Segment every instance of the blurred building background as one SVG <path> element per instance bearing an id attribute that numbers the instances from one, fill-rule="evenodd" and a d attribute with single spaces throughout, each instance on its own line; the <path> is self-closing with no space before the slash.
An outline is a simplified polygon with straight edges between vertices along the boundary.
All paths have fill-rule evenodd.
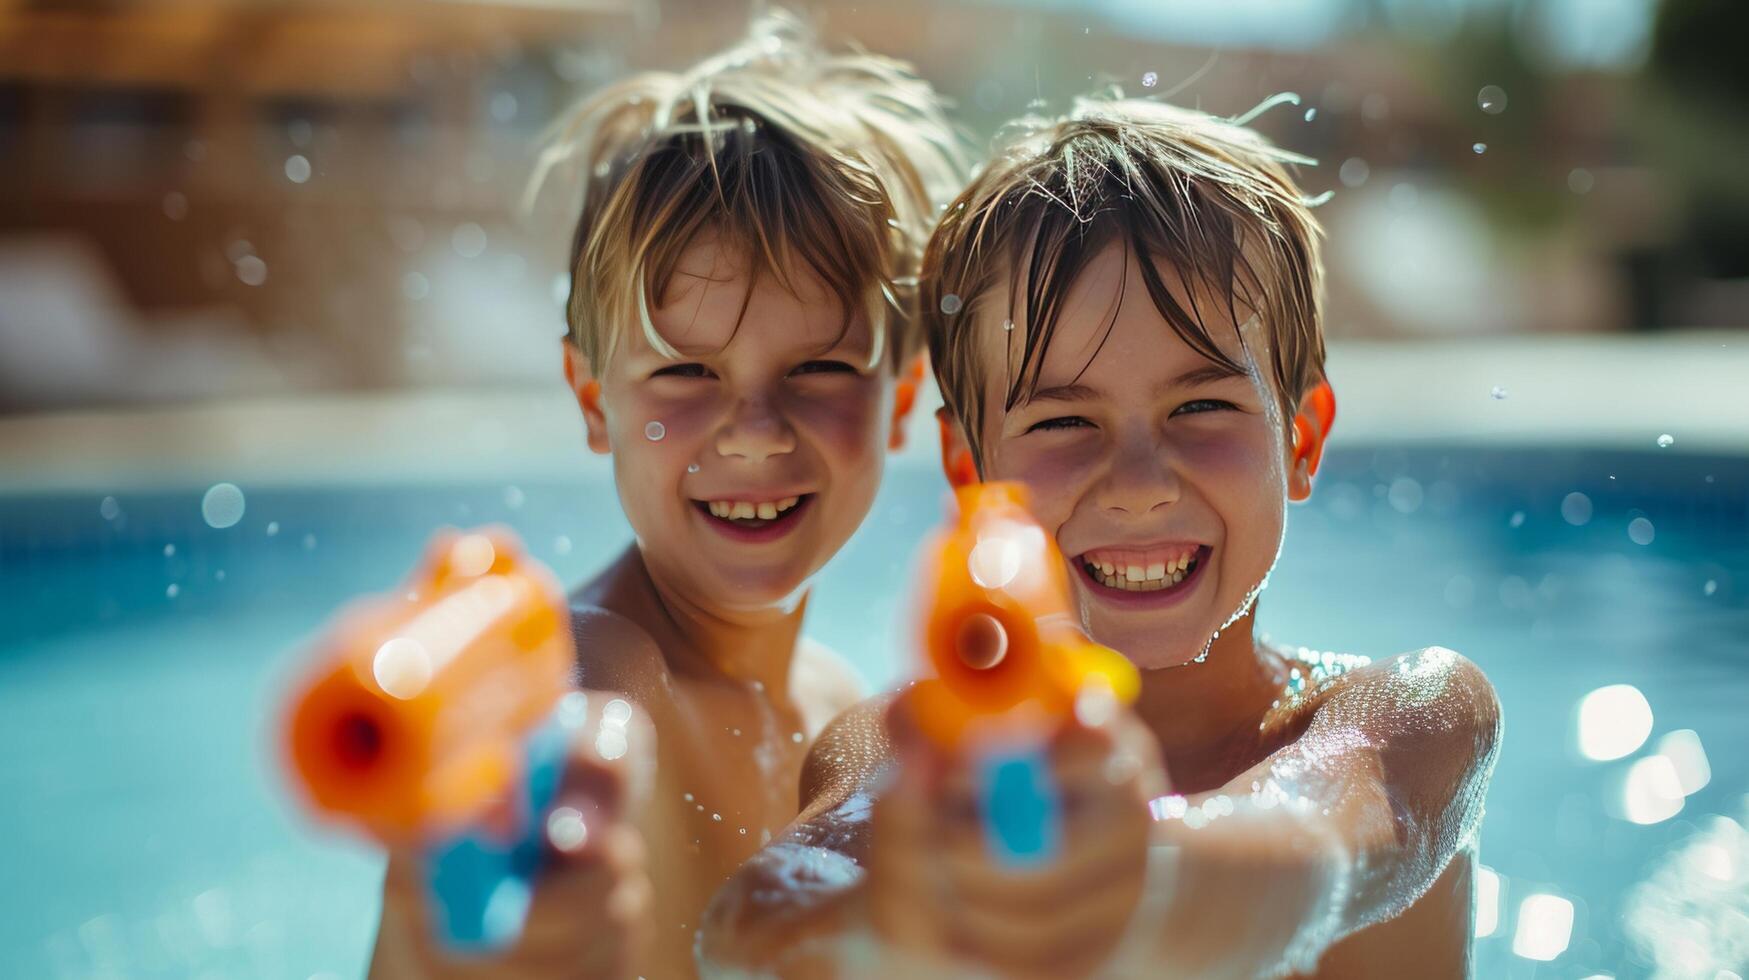
<path id="1" fill-rule="evenodd" d="M 570 216 L 546 205 L 525 216 L 516 207 L 542 127 L 575 98 L 631 69 L 681 66 L 733 39 L 747 23 L 748 3 L 707 0 L 88 0 L 0 0 L 0 412 L 420 386 L 520 386 L 556 383 Z M 1749 62 L 1733 49 L 1749 34 L 1749 6 L 1724 0 L 1230 0 L 1197 4 L 1141 0 L 885 0 L 879 3 L 799 2 L 831 44 L 853 41 L 909 60 L 955 99 L 978 141 L 1038 99 L 1058 110 L 1074 95 L 1109 84 L 1234 116 L 1281 92 L 1297 94 L 1254 123 L 1282 144 L 1321 161 L 1301 175 L 1308 194 L 1334 193 L 1320 211 L 1330 232 L 1331 337 L 1406 338 L 1743 327 L 1749 318 Z"/>

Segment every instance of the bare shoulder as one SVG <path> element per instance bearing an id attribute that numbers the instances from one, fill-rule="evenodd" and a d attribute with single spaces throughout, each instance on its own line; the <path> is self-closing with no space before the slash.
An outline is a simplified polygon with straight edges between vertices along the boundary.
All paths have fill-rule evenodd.
<path id="1" fill-rule="evenodd" d="M 843 656 L 830 648 L 804 636 L 798 643 L 791 673 L 791 691 L 793 699 L 810 725 L 810 733 L 817 731 L 828 721 L 854 706 L 866 696 L 864 683 L 860 675 Z"/>
<path id="2" fill-rule="evenodd" d="M 667 663 L 657 642 L 645 628 L 625 615 L 585 602 L 573 600 L 570 608 L 571 628 L 576 651 L 575 683 L 580 687 L 621 692 L 648 707 L 653 699 L 666 697 L 673 684 Z"/>
<path id="3" fill-rule="evenodd" d="M 889 691 L 854 704 L 827 724 L 815 740 L 804 761 L 800 779 L 801 821 L 837 808 L 869 783 L 885 766 L 893 754 L 887 724 L 888 710 L 899 694 Z"/>
<path id="4" fill-rule="evenodd" d="M 1313 722 L 1357 728 L 1379 738 L 1420 733 L 1468 732 L 1491 745 L 1498 739 L 1501 712 L 1493 687 L 1479 667 L 1453 649 L 1433 646 L 1374 661 L 1357 658 L 1336 662 L 1336 667 L 1320 676 L 1317 663 L 1308 667 L 1304 708 L 1312 713 Z M 1329 664 L 1330 655 L 1314 655 Z"/>

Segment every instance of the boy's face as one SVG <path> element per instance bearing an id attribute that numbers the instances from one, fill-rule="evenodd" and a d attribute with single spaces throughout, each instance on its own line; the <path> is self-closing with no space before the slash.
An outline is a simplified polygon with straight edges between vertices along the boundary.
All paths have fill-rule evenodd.
<path id="1" fill-rule="evenodd" d="M 1070 567 L 1077 602 L 1090 637 L 1123 653 L 1144 669 L 1181 664 L 1201 654 L 1213 635 L 1247 607 L 1276 560 L 1285 522 L 1287 448 L 1273 395 L 1257 373 L 1235 375 L 1202 356 L 1180 338 L 1151 302 L 1135 259 L 1115 245 L 1091 262 L 1068 296 L 1033 396 L 1005 413 L 1001 401 L 1021 345 L 1019 325 L 1012 336 L 979 320 L 986 376 L 983 442 L 985 479 L 1022 481 L 1030 490 L 1040 522 L 1052 532 Z M 1216 344 L 1239 364 L 1252 363 L 1222 305 L 1199 295 L 1196 306 Z M 1161 273 L 1186 309 L 1188 297 L 1174 272 L 1164 266 Z M 1121 304 L 1108 336 L 1105 331 L 1121 289 Z"/>
<path id="2" fill-rule="evenodd" d="M 883 366 L 868 367 L 873 336 L 867 315 L 859 310 L 847 332 L 841 303 L 799 258 L 789 266 L 794 295 L 767 273 L 752 280 L 746 256 L 705 236 L 688 247 L 651 318 L 661 336 L 681 353 L 673 359 L 653 349 L 636 324 L 628 325 L 600 378 L 600 410 L 584 409 L 593 449 L 611 451 L 619 497 L 650 569 L 664 585 L 710 610 L 753 611 L 786 602 L 840 548 L 866 515 L 881 479 L 894 381 Z"/>

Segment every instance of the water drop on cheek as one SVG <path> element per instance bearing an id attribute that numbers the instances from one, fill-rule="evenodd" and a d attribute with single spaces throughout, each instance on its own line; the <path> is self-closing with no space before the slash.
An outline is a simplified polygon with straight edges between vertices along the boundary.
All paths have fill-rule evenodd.
<path id="1" fill-rule="evenodd" d="M 648 440 L 654 442 L 661 441 L 665 436 L 666 432 L 664 424 L 660 421 L 652 420 L 647 423 L 644 429 L 644 434 Z"/>
<path id="2" fill-rule="evenodd" d="M 700 471 L 700 466 L 696 463 L 692 463 L 687 466 L 687 473 L 694 474 Z"/>

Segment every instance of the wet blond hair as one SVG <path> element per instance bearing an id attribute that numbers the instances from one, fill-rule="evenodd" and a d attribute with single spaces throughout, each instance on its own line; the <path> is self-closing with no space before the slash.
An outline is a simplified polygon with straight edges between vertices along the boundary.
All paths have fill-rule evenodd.
<path id="1" fill-rule="evenodd" d="M 1114 96 L 1082 98 L 1061 118 L 1024 117 L 1004 129 L 991 160 L 950 207 L 927 245 L 921 273 L 920 317 L 944 401 L 961 423 L 979 466 L 987 366 L 981 361 L 977 330 L 1006 319 L 1011 368 L 1002 393 L 1005 411 L 1031 396 L 1069 291 L 1091 260 L 1114 243 L 1136 257 L 1152 302 L 1175 332 L 1203 357 L 1244 374 L 1248 370 L 1223 352 L 1204 323 L 1202 304 L 1218 303 L 1236 328 L 1255 315 L 1269 339 L 1268 364 L 1285 417 L 1324 373 L 1319 226 L 1288 168 L 1314 162 L 1278 148 L 1244 125 L 1256 112 L 1233 121 L 1162 103 Z M 1154 263 L 1162 259 L 1183 282 L 1189 306 L 1177 300 Z"/>
<path id="2" fill-rule="evenodd" d="M 682 73 L 650 72 L 625 79 L 586 98 L 554 124 L 538 161 L 527 204 L 561 174 L 577 196 L 566 314 L 570 337 L 599 373 L 625 328 L 636 323 L 652 347 L 667 356 L 679 356 L 653 325 L 649 310 L 659 303 L 689 242 L 709 231 L 752 261 L 751 275 L 769 274 L 794 294 L 790 263 L 800 261 L 826 284 L 842 306 L 846 331 L 858 313 L 867 315 L 873 338 L 870 367 L 884 359 L 894 369 L 920 346 L 915 310 L 917 265 L 934 219 L 947 199 L 964 185 L 965 143 L 946 115 L 944 101 L 903 62 L 861 52 L 826 53 L 796 16 L 777 9 L 758 16 L 742 42 Z"/>

